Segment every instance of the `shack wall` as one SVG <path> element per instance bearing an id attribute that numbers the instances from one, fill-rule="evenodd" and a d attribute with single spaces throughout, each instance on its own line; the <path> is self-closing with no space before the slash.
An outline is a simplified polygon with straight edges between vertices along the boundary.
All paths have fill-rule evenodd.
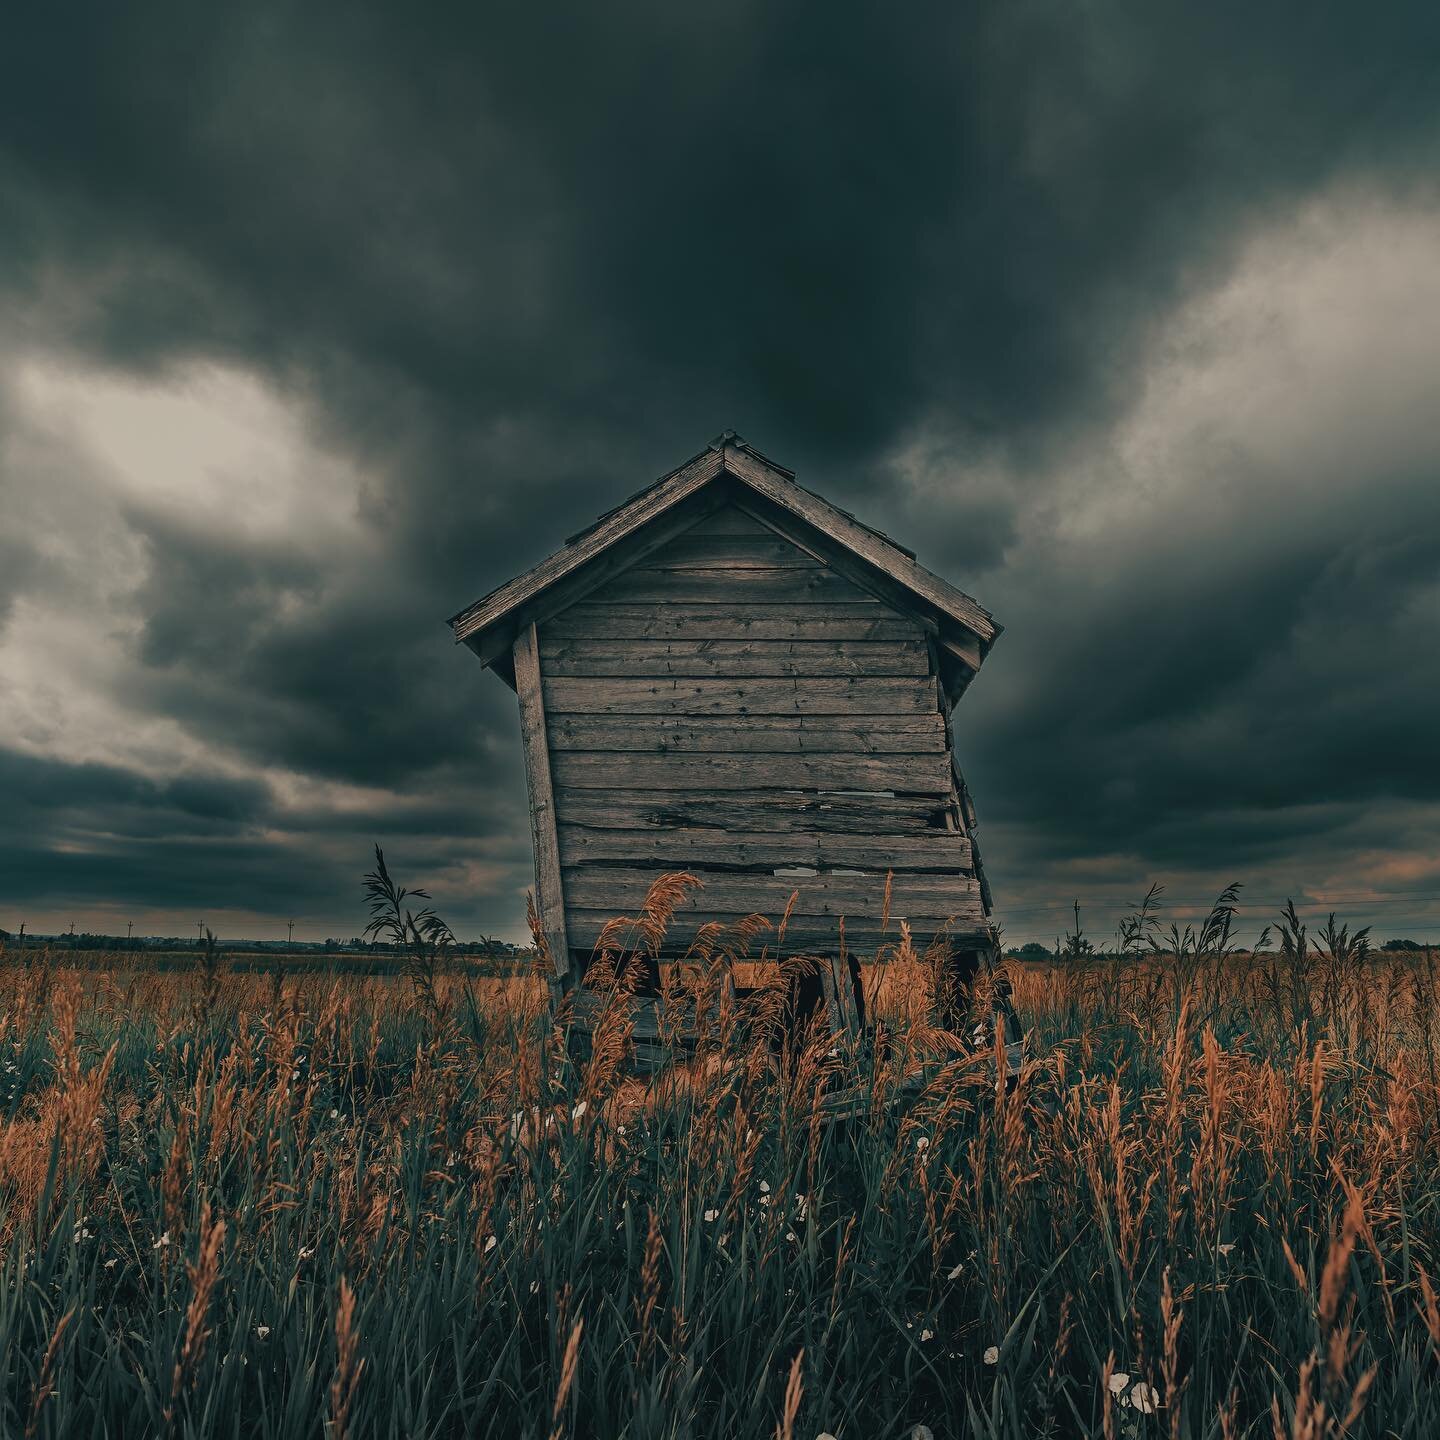
<path id="1" fill-rule="evenodd" d="M 677 915 L 673 934 L 682 944 L 704 920 L 732 921 L 754 910 L 777 918 L 797 890 L 783 951 L 835 951 L 843 914 L 847 945 L 862 955 L 895 938 L 903 917 L 921 946 L 942 928 L 958 939 L 983 935 L 988 923 L 956 784 L 944 695 L 931 631 L 798 542 L 733 503 L 715 512 L 537 628 L 538 672 L 566 938 L 572 953 L 588 955 L 606 921 L 637 910 L 656 874 L 689 869 L 705 882 Z M 893 871 L 889 928 L 881 928 L 885 871 Z"/>

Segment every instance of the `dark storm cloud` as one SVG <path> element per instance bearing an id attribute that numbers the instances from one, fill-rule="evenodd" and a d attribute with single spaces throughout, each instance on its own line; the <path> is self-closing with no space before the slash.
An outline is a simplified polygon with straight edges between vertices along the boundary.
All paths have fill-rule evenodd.
<path id="1" fill-rule="evenodd" d="M 1084 510 L 1093 496 L 1075 474 L 1133 408 L 1173 317 L 1239 264 L 1250 238 L 1330 188 L 1360 183 L 1379 205 L 1415 196 L 1440 157 L 1440 12 L 1323 7 L 993 5 L 801 10 L 653 5 L 578 7 L 54 7 L 30 14 L 0 55 L 0 300 L 18 342 L 157 383 L 200 360 L 241 367 L 304 410 L 315 447 L 350 457 L 366 479 L 355 508 L 372 553 L 249 532 L 240 482 L 232 527 L 129 502 L 119 520 L 144 559 L 112 696 L 132 712 L 163 716 L 237 764 L 392 793 L 387 809 L 292 802 L 278 818 L 256 794 L 214 822 L 364 842 L 371 824 L 409 824 L 442 866 L 452 837 L 510 846 L 466 902 L 483 924 L 514 919 L 525 837 L 511 697 L 448 642 L 438 620 L 542 555 L 564 535 L 732 423 L 814 485 L 887 525 L 998 610 L 1011 629 L 967 704 L 973 779 L 997 830 L 989 855 L 1002 896 L 1050 881 L 1053 862 L 1119 854 L 1131 868 L 1203 866 L 1227 836 L 1237 865 L 1316 845 L 1316 826 L 1351 835 L 1366 801 L 1436 799 L 1440 780 L 1424 722 L 1435 695 L 1436 447 L 1366 455 L 1297 518 L 1261 473 L 1262 512 L 1244 501 L 1246 455 L 1208 522 L 1182 507 L 1131 548 L 1073 547 L 1036 514 Z M 116 781 L 79 766 L 49 781 L 141 841 L 191 813 L 172 790 L 113 797 Z M 0 537 L 0 622 L 44 583 L 29 544 Z M 239 873 L 288 885 L 293 855 L 255 830 Z M 62 862 L 39 824 L 33 850 L 84 889 L 85 854 Z M 95 895 L 121 882 L 96 859 Z M 13 458 L 0 483 L 35 483 Z M 335 877 L 318 858 L 312 895 Z"/>

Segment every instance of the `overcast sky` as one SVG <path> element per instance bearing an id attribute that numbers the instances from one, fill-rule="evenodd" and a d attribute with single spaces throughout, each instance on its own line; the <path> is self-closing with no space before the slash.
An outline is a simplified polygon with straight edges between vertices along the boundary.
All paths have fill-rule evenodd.
<path id="1" fill-rule="evenodd" d="M 1007 629 L 956 716 L 999 914 L 1011 939 L 1054 936 L 1077 895 L 1096 930 L 1158 879 L 1183 909 L 1240 878 L 1256 931 L 1286 896 L 1390 933 L 1440 937 L 1440 9 L 1303 4 L 700 5 L 243 5 L 28 6 L 0 47 L 0 926 L 182 932 L 202 918 L 228 936 L 356 934 L 372 841 L 467 934 L 521 935 L 530 850 L 514 695 L 451 640 L 442 621 L 729 426 L 982 600 Z"/>

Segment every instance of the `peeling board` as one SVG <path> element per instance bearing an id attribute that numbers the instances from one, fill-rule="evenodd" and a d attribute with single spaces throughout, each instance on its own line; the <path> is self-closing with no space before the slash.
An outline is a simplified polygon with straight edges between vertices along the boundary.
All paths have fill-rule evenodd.
<path id="1" fill-rule="evenodd" d="M 739 832 L 843 834 L 877 836 L 926 836 L 938 833 L 943 825 L 943 805 L 928 797 L 822 794 L 814 795 L 757 791 L 728 793 L 721 805 L 710 796 L 694 796 L 681 791 L 559 790 L 556 805 L 566 824 L 591 828 L 665 832 L 685 828 L 708 829 L 718 835 Z"/>

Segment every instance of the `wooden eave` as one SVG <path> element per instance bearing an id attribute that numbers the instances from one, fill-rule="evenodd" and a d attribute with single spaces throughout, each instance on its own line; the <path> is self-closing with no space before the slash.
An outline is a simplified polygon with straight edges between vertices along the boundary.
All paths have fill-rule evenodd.
<path id="1" fill-rule="evenodd" d="M 831 559 L 881 598 L 921 617 L 936 634 L 936 644 L 956 677 L 948 687 L 952 702 L 974 674 L 1002 629 L 976 600 L 918 564 L 911 552 L 794 481 L 793 473 L 766 458 L 729 431 L 699 454 L 603 516 L 539 564 L 496 589 L 449 619 L 454 635 L 513 686 L 511 646 L 520 627 L 571 606 L 586 592 L 640 561 L 671 538 L 675 524 L 688 525 L 699 512 L 732 498 L 743 505 L 749 496 L 758 496 L 776 525 L 818 538 Z"/>

